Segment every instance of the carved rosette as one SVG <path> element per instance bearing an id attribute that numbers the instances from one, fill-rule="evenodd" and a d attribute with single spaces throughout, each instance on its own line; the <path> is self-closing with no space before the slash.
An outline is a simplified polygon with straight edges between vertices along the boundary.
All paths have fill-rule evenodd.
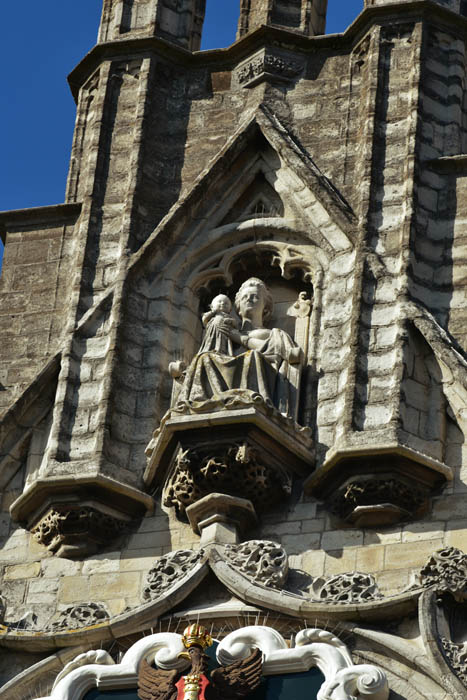
<path id="1" fill-rule="evenodd" d="M 271 588 L 282 589 L 286 584 L 288 573 L 288 559 L 285 550 L 279 545 L 271 541 L 253 540 L 236 545 L 226 545 L 224 549 L 224 557 L 232 567 L 256 583 Z"/>
<path id="2" fill-rule="evenodd" d="M 204 557 L 204 552 L 202 549 L 196 552 L 189 550 L 177 550 L 159 558 L 149 572 L 147 576 L 146 585 L 143 590 L 143 599 L 150 601 L 157 599 L 162 595 L 178 580 L 180 580 L 187 576 L 190 572 L 200 561 Z"/>
<path id="3" fill-rule="evenodd" d="M 96 603 L 87 603 L 68 607 L 59 614 L 59 618 L 51 625 L 51 629 L 56 632 L 64 630 L 72 630 L 97 625 L 102 623 L 109 619 L 109 614 L 107 610 L 103 605 Z"/>
<path id="4" fill-rule="evenodd" d="M 349 604 L 369 602 L 377 600 L 383 597 L 379 590 L 375 579 L 372 575 L 356 572 L 352 573 L 340 574 L 327 579 L 316 578 L 312 585 L 312 590 L 316 600 L 323 603 L 336 604 Z"/>
<path id="5" fill-rule="evenodd" d="M 420 572 L 420 579 L 423 586 L 427 587 L 434 586 L 438 592 L 449 592 L 458 600 L 464 600 L 467 592 L 467 555 L 460 550 L 453 547 L 446 547 L 435 552 L 430 558 Z"/>
<path id="6" fill-rule="evenodd" d="M 291 480 L 288 474 L 276 466 L 265 463 L 258 451 L 250 446 L 247 442 L 230 446 L 219 445 L 217 449 L 212 445 L 194 450 L 180 450 L 175 460 L 175 467 L 164 490 L 164 506 L 175 507 L 178 513 L 183 515 L 187 507 L 210 493 L 221 493 L 250 500 L 258 512 L 266 511 L 291 493 Z"/>
<path id="7" fill-rule="evenodd" d="M 119 535 L 123 533 L 128 523 L 90 506 L 81 506 L 77 504 L 66 504 L 51 508 L 39 521 L 32 531 L 35 540 L 49 549 L 53 553 L 71 558 L 89 554 L 106 546 Z"/>
<path id="8" fill-rule="evenodd" d="M 446 638 L 442 638 L 441 641 L 442 649 L 445 657 L 449 665 L 459 680 L 467 687 L 467 643 L 460 644 L 456 644 Z"/>

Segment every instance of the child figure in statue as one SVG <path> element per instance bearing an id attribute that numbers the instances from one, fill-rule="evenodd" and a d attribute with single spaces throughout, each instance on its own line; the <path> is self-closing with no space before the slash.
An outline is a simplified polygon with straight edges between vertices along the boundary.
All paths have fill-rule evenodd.
<path id="1" fill-rule="evenodd" d="M 229 298 L 223 294 L 218 294 L 212 301 L 210 305 L 211 310 L 202 316 L 202 322 L 206 329 L 203 341 L 197 355 L 206 352 L 217 352 L 226 355 L 233 356 L 233 350 L 232 341 L 225 332 L 220 331 L 220 325 L 226 324 L 229 328 L 234 329 L 238 327 L 237 321 L 231 314 L 232 308 L 232 304 Z"/>

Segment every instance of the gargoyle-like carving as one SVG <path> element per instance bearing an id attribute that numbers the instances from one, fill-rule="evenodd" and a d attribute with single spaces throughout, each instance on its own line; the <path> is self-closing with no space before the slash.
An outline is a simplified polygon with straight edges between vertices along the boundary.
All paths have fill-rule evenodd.
<path id="1" fill-rule="evenodd" d="M 164 505 L 168 507 L 175 506 L 179 514 L 183 514 L 187 507 L 206 495 L 216 492 L 251 500 L 259 513 L 273 506 L 291 491 L 290 475 L 271 466 L 265 465 L 248 443 L 228 447 L 221 446 L 216 450 L 214 445 L 210 445 L 204 450 L 181 450 L 176 458 L 175 469 L 164 490 Z"/>
<path id="2" fill-rule="evenodd" d="M 143 590 L 143 598 L 146 600 L 155 600 L 166 591 L 177 581 L 185 577 L 196 565 L 201 560 L 204 555 L 203 549 L 195 552 L 191 550 L 177 550 L 159 558 L 149 572 L 147 576 L 147 584 Z"/>
<path id="3" fill-rule="evenodd" d="M 69 557 L 73 556 L 73 552 L 80 556 L 87 551 L 93 551 L 107 545 L 112 540 L 124 531 L 127 523 L 99 510 L 90 506 L 83 506 L 71 504 L 51 508 L 32 530 L 33 535 L 36 541 L 45 546 L 54 553 L 65 554 Z"/>
<path id="4" fill-rule="evenodd" d="M 446 547 L 435 552 L 430 558 L 420 572 L 420 579 L 423 586 L 435 586 L 437 591 L 444 592 L 450 592 L 458 600 L 464 600 L 467 593 L 467 555 L 460 550 L 453 547 Z"/>
<path id="5" fill-rule="evenodd" d="M 115 662 L 107 651 L 102 649 L 98 650 L 93 650 L 80 654 L 70 662 L 66 664 L 62 671 L 57 676 L 53 685 L 53 690 L 61 680 L 74 670 L 81 667 L 89 664 L 104 665 L 114 665 Z"/>
<path id="6" fill-rule="evenodd" d="M 236 545 L 226 545 L 224 552 L 225 557 L 233 567 L 252 580 L 267 587 L 280 589 L 284 587 L 288 574 L 288 559 L 285 550 L 279 545 L 270 541 L 252 540 Z"/>
<path id="7" fill-rule="evenodd" d="M 339 574 L 328 579 L 316 578 L 312 585 L 312 590 L 314 595 L 319 602 L 338 604 L 346 604 L 367 602 L 379 599 L 383 597 L 378 588 L 376 581 L 372 575 L 356 572 L 352 573 Z"/>
<path id="8" fill-rule="evenodd" d="M 55 631 L 69 630 L 96 625 L 104 622 L 110 618 L 109 613 L 103 605 L 96 603 L 89 603 L 87 604 L 82 604 L 69 607 L 60 613 L 58 620 L 51 624 L 51 629 Z"/>
<path id="9" fill-rule="evenodd" d="M 449 665 L 462 683 L 467 687 L 467 643 L 460 644 L 456 644 L 446 638 L 442 638 L 441 642 L 444 654 L 447 660 Z"/>

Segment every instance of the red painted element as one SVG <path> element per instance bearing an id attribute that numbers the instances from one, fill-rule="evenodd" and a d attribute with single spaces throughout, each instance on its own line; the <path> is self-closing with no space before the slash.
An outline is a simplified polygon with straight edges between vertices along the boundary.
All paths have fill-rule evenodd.
<path id="1" fill-rule="evenodd" d="M 200 674 L 200 688 L 198 696 L 198 700 L 206 700 L 205 695 L 206 687 L 211 683 L 204 674 Z M 178 688 L 177 700 L 184 700 L 185 694 L 185 678 L 183 675 L 176 684 L 177 690 Z"/>
<path id="2" fill-rule="evenodd" d="M 182 676 L 178 681 L 176 684 L 177 690 L 178 688 L 177 700 L 183 700 L 184 696 L 185 678 Z"/>

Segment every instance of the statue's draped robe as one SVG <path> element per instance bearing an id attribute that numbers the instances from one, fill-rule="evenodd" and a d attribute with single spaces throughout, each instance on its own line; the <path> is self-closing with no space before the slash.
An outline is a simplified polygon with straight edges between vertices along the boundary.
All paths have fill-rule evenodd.
<path id="1" fill-rule="evenodd" d="M 188 367 L 185 379 L 177 400 L 177 404 L 190 404 L 194 406 L 210 400 L 233 394 L 233 390 L 243 390 L 261 396 L 267 404 L 275 408 L 282 414 L 296 419 L 297 415 L 300 378 L 300 364 L 290 364 L 289 358 L 296 353 L 297 345 L 285 331 L 274 327 L 260 349 L 242 351 L 234 357 L 216 352 L 199 352 Z"/>

